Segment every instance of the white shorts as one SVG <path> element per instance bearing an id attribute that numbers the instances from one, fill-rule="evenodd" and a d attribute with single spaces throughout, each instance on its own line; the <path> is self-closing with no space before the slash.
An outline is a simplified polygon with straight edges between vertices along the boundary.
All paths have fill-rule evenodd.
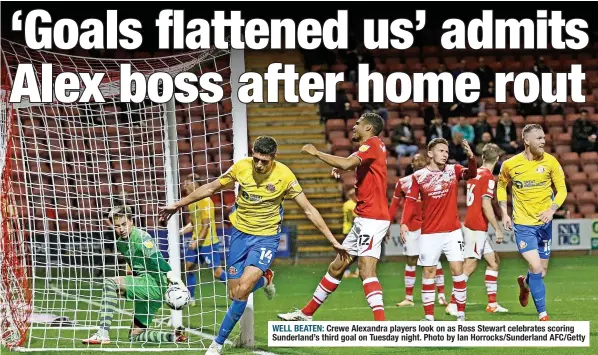
<path id="1" fill-rule="evenodd" d="M 473 231 L 466 227 L 463 227 L 464 239 L 465 244 L 464 255 L 465 258 L 475 258 L 479 260 L 483 257 L 483 255 L 489 254 L 494 252 L 491 243 L 488 233 L 484 231 Z"/>
<path id="2" fill-rule="evenodd" d="M 464 261 L 464 247 L 463 234 L 460 228 L 454 231 L 446 233 L 422 234 L 419 238 L 419 250 L 420 248 L 419 263 L 423 266 L 436 266 L 440 260 L 440 256 L 444 254 L 449 262 L 458 261 Z"/>
<path id="3" fill-rule="evenodd" d="M 344 240 L 342 245 L 346 247 L 350 255 L 355 256 L 370 256 L 379 259 L 380 257 L 382 243 L 390 226 L 390 221 L 369 219 L 360 217 L 355 217 L 351 230 Z"/>
<path id="4" fill-rule="evenodd" d="M 419 240 L 421 233 L 421 229 L 420 229 L 416 231 L 410 231 L 407 236 L 405 244 L 403 245 L 404 247 L 405 255 L 408 256 L 419 256 Z"/>

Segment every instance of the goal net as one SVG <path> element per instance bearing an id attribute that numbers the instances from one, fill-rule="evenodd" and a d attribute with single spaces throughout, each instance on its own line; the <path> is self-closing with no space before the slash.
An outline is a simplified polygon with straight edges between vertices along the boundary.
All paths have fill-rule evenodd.
<path id="1" fill-rule="evenodd" d="M 209 50 L 162 56 L 132 58 L 117 53 L 118 59 L 95 58 L 32 50 L 22 45 L 2 39 L 3 90 L 1 155 L 2 161 L 1 205 L 2 215 L 2 234 L 0 245 L 1 280 L 0 285 L 2 346 L 21 350 L 174 350 L 207 348 L 216 334 L 228 307 L 226 284 L 213 275 L 214 269 L 202 264 L 195 273 L 195 304 L 186 306 L 182 311 L 174 311 L 160 302 L 155 313 L 156 302 L 149 302 L 136 292 L 133 302 L 122 295 L 113 300 L 105 297 L 107 280 L 132 274 L 117 246 L 117 238 L 107 214 L 115 206 L 127 205 L 132 209 L 134 225 L 150 234 L 164 258 L 187 284 L 186 247 L 193 233 L 178 234 L 189 221 L 190 214 L 187 209 L 177 214 L 164 226 L 158 221 L 158 207 L 172 203 L 185 195 L 184 181 L 190 179 L 199 184 L 210 182 L 225 171 L 238 159 L 247 156 L 247 135 L 245 109 L 231 94 L 236 84 L 230 80 L 244 72 L 243 51 Z M 183 104 L 171 100 L 164 104 L 157 104 L 148 99 L 139 104 L 120 102 L 119 67 L 126 62 L 133 71 L 149 75 L 155 72 L 166 72 L 173 76 L 186 70 L 200 76 L 209 72 L 219 72 L 223 78 L 224 99 L 217 103 L 196 102 Z M 38 82 L 42 79 L 41 64 L 52 63 L 54 77 L 61 72 L 106 73 L 100 89 L 107 103 L 39 104 L 24 102 L 10 104 L 8 100 L 18 64 L 33 64 Z M 229 187 L 212 197 L 219 248 L 211 253 L 221 256 L 221 267 L 226 270 L 225 260 L 230 228 L 228 216 L 234 204 L 235 194 L 234 187 Z M 148 329 L 172 333 L 175 327 L 183 326 L 188 340 L 178 343 L 163 340 L 171 338 L 131 339 L 129 333 L 134 315 L 153 316 Z M 110 344 L 85 346 L 81 341 L 92 336 L 111 317 L 109 332 Z M 236 330 L 230 340 L 254 335 L 246 320 L 240 333 Z M 114 312 L 109 318 L 105 312 L 108 306 Z"/>

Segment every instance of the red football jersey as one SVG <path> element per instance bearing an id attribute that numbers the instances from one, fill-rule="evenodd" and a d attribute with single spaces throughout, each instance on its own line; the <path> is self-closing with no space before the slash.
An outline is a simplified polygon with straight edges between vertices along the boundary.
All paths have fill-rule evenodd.
<path id="1" fill-rule="evenodd" d="M 422 203 L 422 234 L 446 233 L 461 229 L 461 224 L 457 208 L 458 186 L 458 181 L 462 179 L 468 179 L 474 177 L 476 172 L 476 162 L 475 157 L 469 160 L 468 169 L 458 164 L 447 164 L 443 170 L 435 171 L 425 168 L 418 171 L 413 174 L 411 189 L 408 192 L 406 197 L 414 201 L 421 199 Z M 412 216 L 406 220 L 410 220 L 415 212 L 411 210 L 415 206 L 411 203 L 410 210 L 406 214 L 406 216 Z"/>
<path id="2" fill-rule="evenodd" d="M 395 216 L 398 210 L 399 202 L 403 197 L 405 197 L 410 188 L 412 184 L 412 175 L 410 175 L 400 179 L 396 184 L 392 202 L 389 211 L 390 216 L 392 221 Z M 411 232 L 421 229 L 422 223 L 421 200 L 418 200 L 414 210 L 414 214 L 413 218 L 409 221 L 405 221 L 401 220 L 401 224 L 406 224 Z"/>
<path id="3" fill-rule="evenodd" d="M 374 136 L 365 141 L 353 155 L 358 157 L 362 162 L 356 169 L 356 177 L 355 186 L 357 201 L 354 211 L 358 217 L 380 220 L 390 220 L 387 205 L 386 191 L 387 187 L 387 169 L 386 160 L 387 156 L 385 144 L 376 136 Z"/>
<path id="4" fill-rule="evenodd" d="M 467 211 L 464 226 L 475 231 L 488 231 L 488 221 L 483 212 L 482 203 L 483 196 L 494 197 L 495 181 L 492 172 L 486 168 L 479 168 L 477 171 L 477 177 L 467 180 Z"/>

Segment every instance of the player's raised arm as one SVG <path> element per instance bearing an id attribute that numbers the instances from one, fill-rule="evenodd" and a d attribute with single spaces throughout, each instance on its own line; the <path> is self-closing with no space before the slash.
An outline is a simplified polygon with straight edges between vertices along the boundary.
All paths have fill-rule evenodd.
<path id="1" fill-rule="evenodd" d="M 175 203 L 168 206 L 163 207 L 159 207 L 159 215 L 160 221 L 168 221 L 172 215 L 176 213 L 181 208 L 190 204 L 211 196 L 215 193 L 219 191 L 222 187 L 228 184 L 228 182 L 220 182 L 224 179 L 228 179 L 226 174 L 221 177 L 207 184 L 203 185 L 184 198 Z"/>
<path id="2" fill-rule="evenodd" d="M 311 144 L 308 144 L 303 147 L 301 151 L 316 157 L 323 161 L 329 165 L 335 168 L 343 170 L 352 170 L 359 166 L 361 162 L 360 158 L 353 155 L 348 157 L 344 157 L 336 156 L 319 151 L 316 147 Z"/>
<path id="3" fill-rule="evenodd" d="M 350 257 L 347 252 L 346 248 L 341 245 L 336 239 L 329 229 L 318 210 L 309 202 L 305 194 L 302 192 L 293 199 L 302 209 L 307 217 L 326 238 L 332 245 L 339 254 L 346 260 L 350 260 Z"/>
<path id="4" fill-rule="evenodd" d="M 401 188 L 400 182 L 397 182 L 390 206 L 389 209 L 389 215 L 391 219 L 391 223 L 396 217 L 396 216 L 400 202 L 403 196 L 402 197 L 403 194 Z"/>
<path id="5" fill-rule="evenodd" d="M 466 181 L 477 176 L 477 161 L 475 156 L 468 142 L 464 139 L 462 142 L 463 147 L 468 157 L 468 167 L 462 170 L 461 178 Z"/>

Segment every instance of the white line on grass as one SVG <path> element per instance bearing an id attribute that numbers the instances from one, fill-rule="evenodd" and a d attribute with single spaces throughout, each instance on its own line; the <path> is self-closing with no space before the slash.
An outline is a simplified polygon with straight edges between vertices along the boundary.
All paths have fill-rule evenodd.
<path id="1" fill-rule="evenodd" d="M 80 298 L 74 295 L 69 294 L 64 292 L 53 285 L 49 285 L 53 290 L 63 296 L 77 301 L 81 301 L 88 304 L 93 305 L 97 307 L 101 307 L 101 304 L 97 302 Z M 211 334 L 198 331 L 194 329 L 187 328 L 186 330 L 193 334 L 206 338 L 213 341 L 216 337 Z M 251 353 L 261 355 L 278 355 L 275 353 L 258 350 L 253 350 Z M 129 316 L 133 316 L 134 315 L 130 312 L 117 308 L 116 311 L 121 314 Z M 235 345 L 232 341 L 226 339 L 225 344 L 228 345 Z M 156 321 L 162 325 L 166 324 L 165 320 Z M 173 348 L 173 350 L 186 350 L 184 349 L 177 348 Z M 121 348 L 118 350 L 122 351 L 125 349 Z M 144 351 L 149 349 L 143 349 Z"/>

